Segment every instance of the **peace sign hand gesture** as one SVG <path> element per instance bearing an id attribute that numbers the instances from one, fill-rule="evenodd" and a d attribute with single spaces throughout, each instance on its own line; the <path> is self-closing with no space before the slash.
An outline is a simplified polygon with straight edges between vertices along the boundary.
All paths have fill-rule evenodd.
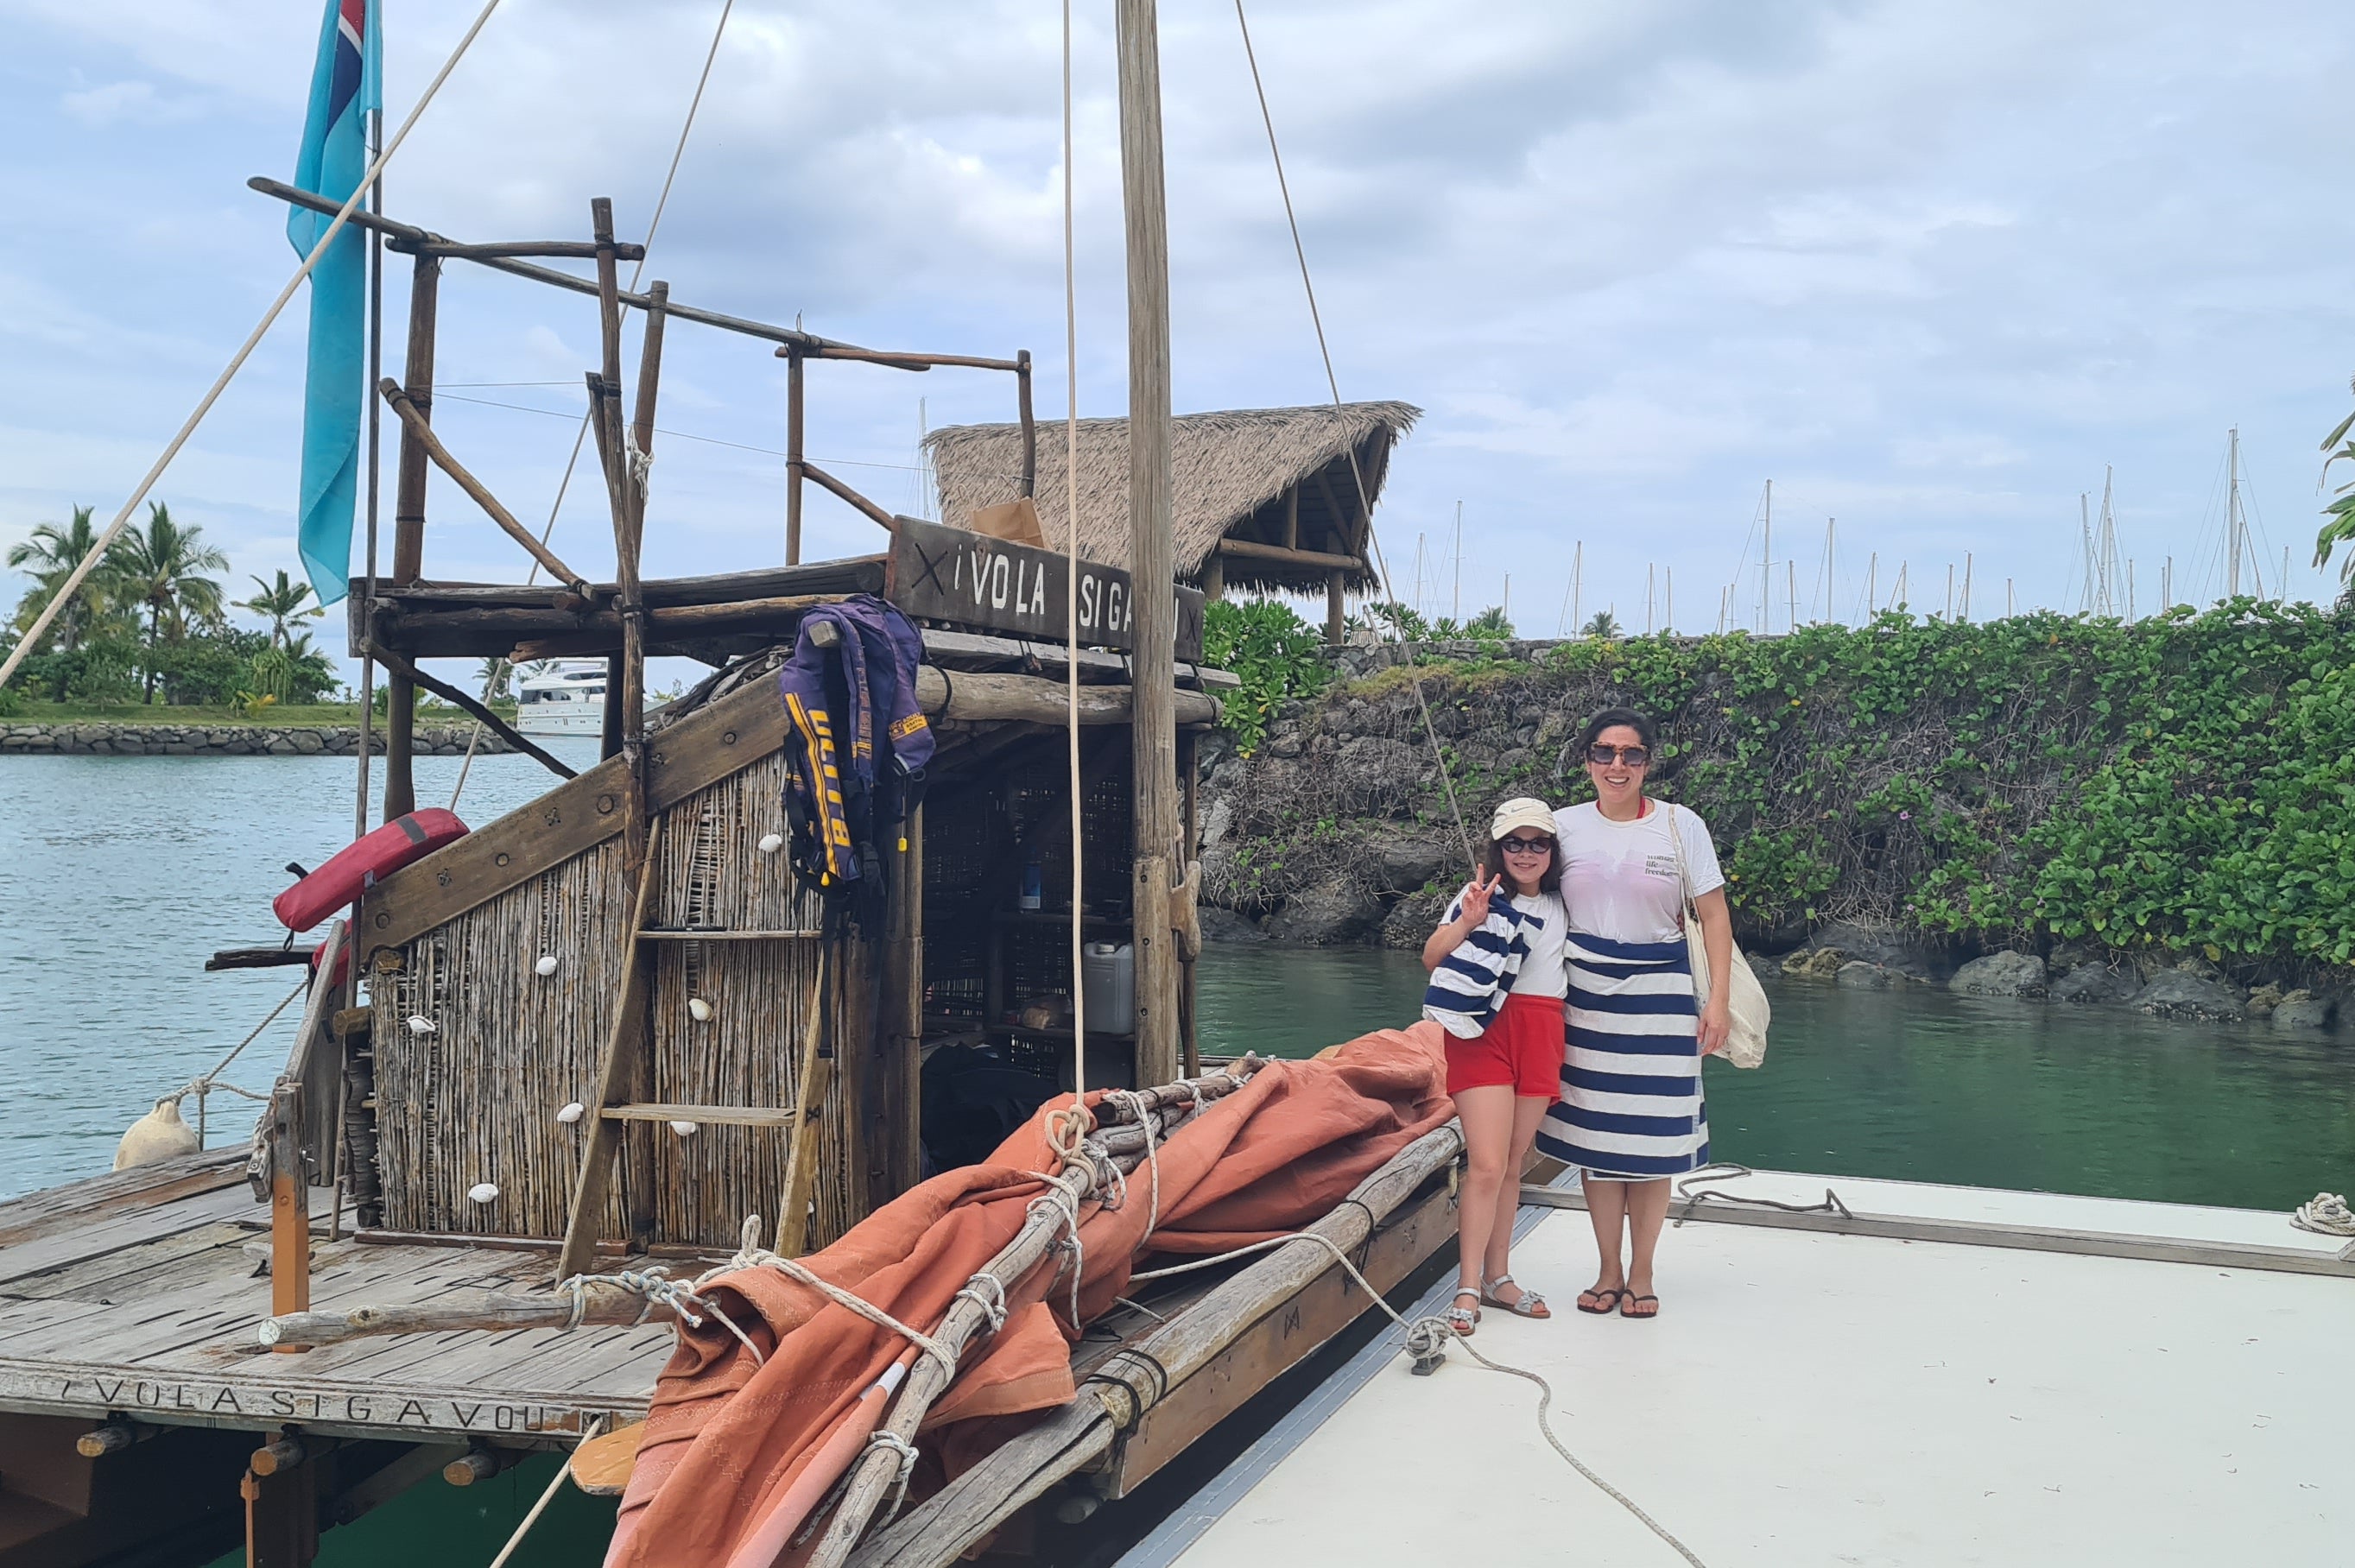
<path id="1" fill-rule="evenodd" d="M 1487 918 L 1494 895 L 1501 889 L 1501 875 L 1484 882 L 1476 880 L 1466 885 L 1460 895 L 1462 908 L 1459 922 L 1466 933 L 1480 927 Z"/>

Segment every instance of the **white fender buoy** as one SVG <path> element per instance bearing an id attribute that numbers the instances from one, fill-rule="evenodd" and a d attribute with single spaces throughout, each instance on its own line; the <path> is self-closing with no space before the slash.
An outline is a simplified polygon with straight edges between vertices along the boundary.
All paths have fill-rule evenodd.
<path id="1" fill-rule="evenodd" d="M 493 1183 L 485 1181 L 475 1184 L 468 1189 L 468 1197 L 474 1201 L 479 1204 L 486 1204 L 496 1200 L 499 1195 L 499 1189 Z"/>
<path id="2" fill-rule="evenodd" d="M 783 848 L 784 840 L 782 835 L 772 832 L 762 837 L 758 842 L 758 848 L 763 855 L 773 855 Z"/>
<path id="3" fill-rule="evenodd" d="M 561 1124 L 569 1125 L 579 1123 L 585 1115 L 585 1104 L 577 1101 L 569 1103 L 559 1109 L 555 1117 Z"/>
<path id="4" fill-rule="evenodd" d="M 408 1029 L 413 1035 L 425 1036 L 437 1032 L 437 1027 L 433 1020 L 424 1015 L 412 1015 L 406 1021 Z"/>
<path id="5" fill-rule="evenodd" d="M 678 1136 L 685 1137 L 695 1135 L 699 1129 L 699 1124 L 687 1120 L 674 1120 L 669 1123 L 670 1129 Z"/>
<path id="6" fill-rule="evenodd" d="M 119 1141 L 112 1168 L 117 1171 L 152 1164 L 197 1152 L 202 1147 L 197 1132 L 186 1125 L 179 1114 L 180 1093 L 158 1098 L 151 1111 L 133 1122 Z"/>
<path id="7" fill-rule="evenodd" d="M 544 955 L 538 959 L 535 967 L 536 974 L 542 977 L 552 976 L 559 969 L 559 960 L 554 955 Z"/>
<path id="8" fill-rule="evenodd" d="M 687 1007 L 691 1016 L 697 1022 L 709 1022 L 714 1015 L 714 1008 L 709 1002 L 700 997 L 692 997 L 688 999 Z"/>

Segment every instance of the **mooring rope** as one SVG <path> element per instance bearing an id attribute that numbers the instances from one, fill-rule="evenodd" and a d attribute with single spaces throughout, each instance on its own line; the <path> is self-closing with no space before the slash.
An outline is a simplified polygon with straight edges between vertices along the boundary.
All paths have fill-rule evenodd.
<path id="1" fill-rule="evenodd" d="M 1685 1200 L 1684 1210 L 1672 1223 L 1679 1229 L 1704 1201 L 1766 1209 L 1793 1214 L 1817 1213 L 1835 1214 L 1845 1220 L 1855 1216 L 1833 1189 L 1827 1185 L 1823 1200 L 1809 1204 L 1801 1204 L 1704 1188 L 1695 1190 L 1695 1183 L 1745 1179 L 1756 1174 L 1752 1168 L 1732 1162 L 1715 1162 L 1692 1172 L 1676 1184 L 1675 1194 Z"/>
<path id="2" fill-rule="evenodd" d="M 290 279 L 91 549 L 49 600 L 14 648 L 0 662 L 0 687 L 4 687 L 114 544 L 139 503 L 146 497 L 334 242 L 497 7 L 501 0 L 488 0 L 430 82 L 389 144 L 376 156 Z"/>
<path id="3" fill-rule="evenodd" d="M 218 1081 L 219 1077 L 309 986 L 308 977 L 274 1006 L 257 1026 L 210 1069 L 194 1078 L 165 1098 L 176 1102 L 193 1093 L 197 1101 L 197 1133 L 200 1147 L 206 1135 L 207 1097 L 217 1089 L 256 1101 L 269 1101 L 270 1092 L 257 1092 Z"/>
<path id="4" fill-rule="evenodd" d="M 1389 1304 L 1337 1243 L 1315 1232 L 1297 1232 L 1157 1270 L 1131 1275 L 1131 1284 L 1181 1275 L 1304 1240 L 1323 1246 L 1384 1314 L 1405 1331 L 1405 1349 L 1419 1362 L 1443 1358 L 1446 1343 L 1453 1339 L 1483 1368 L 1534 1383 L 1541 1392 L 1536 1416 L 1540 1432 L 1553 1450 L 1584 1478 L 1614 1500 L 1696 1568 L 1707 1568 L 1697 1554 L 1634 1500 L 1580 1459 L 1554 1433 L 1548 1415 L 1554 1397 L 1550 1382 L 1537 1372 L 1488 1358 L 1435 1315 L 1411 1321 Z"/>
<path id="5" fill-rule="evenodd" d="M 539 1498 L 517 1526 L 491 1563 L 488 1568 L 504 1568 L 527 1533 L 550 1504 L 559 1490 L 570 1475 L 569 1454 Z M 583 1445 L 593 1437 L 602 1426 L 606 1417 L 601 1413 L 591 1417 L 582 1429 L 580 1441 Z"/>
<path id="6" fill-rule="evenodd" d="M 2355 1213 L 2343 1195 L 2319 1192 L 2313 1199 L 2298 1206 L 2291 1217 L 2291 1225 L 2309 1232 L 2339 1237 L 2355 1237 Z"/>

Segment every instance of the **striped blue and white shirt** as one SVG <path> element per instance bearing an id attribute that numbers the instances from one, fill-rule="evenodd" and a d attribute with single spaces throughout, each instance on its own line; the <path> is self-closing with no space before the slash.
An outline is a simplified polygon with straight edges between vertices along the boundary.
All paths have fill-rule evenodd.
<path id="1" fill-rule="evenodd" d="M 1508 995 L 1519 990 L 1551 996 L 1562 995 L 1561 952 L 1566 920 L 1559 895 L 1542 892 L 1536 895 L 1492 898 L 1487 918 L 1432 971 L 1422 1014 L 1456 1038 L 1474 1039 L 1489 1028 Z M 1463 911 L 1460 898 L 1449 907 L 1444 919 L 1452 923 Z M 1541 955 L 1534 971 L 1530 967 L 1533 952 Z"/>

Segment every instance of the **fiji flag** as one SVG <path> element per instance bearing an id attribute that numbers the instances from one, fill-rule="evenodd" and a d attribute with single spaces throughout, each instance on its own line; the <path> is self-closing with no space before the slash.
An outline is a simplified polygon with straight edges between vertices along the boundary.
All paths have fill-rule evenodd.
<path id="1" fill-rule="evenodd" d="M 299 517 L 299 549 L 304 566 L 322 604 L 336 603 L 347 595 L 365 373 L 366 247 L 360 229 L 347 223 L 311 274 L 311 309 Z M 359 184 L 368 168 L 365 114 L 381 108 L 378 0 L 328 0 L 293 184 L 341 204 Z M 297 252 L 307 257 L 332 220 L 326 216 L 298 208 L 290 215 L 287 233 Z"/>

